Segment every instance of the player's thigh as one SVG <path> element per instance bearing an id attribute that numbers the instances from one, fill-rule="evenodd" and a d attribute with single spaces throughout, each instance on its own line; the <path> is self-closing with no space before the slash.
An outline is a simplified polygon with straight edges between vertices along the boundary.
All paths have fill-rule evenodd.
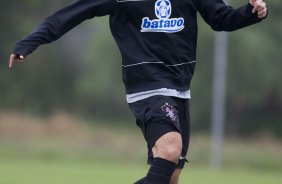
<path id="1" fill-rule="evenodd" d="M 154 157 L 158 157 L 167 159 L 173 161 L 177 162 L 181 153 L 182 147 L 182 140 L 181 135 L 179 132 L 173 131 L 165 134 L 158 139 L 153 147 L 152 152 L 153 150 Z"/>

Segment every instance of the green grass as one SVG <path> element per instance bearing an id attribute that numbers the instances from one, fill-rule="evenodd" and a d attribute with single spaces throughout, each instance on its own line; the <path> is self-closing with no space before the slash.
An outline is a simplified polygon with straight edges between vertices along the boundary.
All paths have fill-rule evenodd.
<path id="1" fill-rule="evenodd" d="M 90 126 L 68 116 L 62 115 L 49 120 L 29 118 L 15 115 L 3 116 L 0 115 L 0 184 L 131 184 L 146 174 L 148 167 L 145 163 L 147 150 L 141 133 L 136 129 L 126 127 L 103 125 L 107 123 L 101 123 Z M 272 139 L 268 137 L 257 137 L 254 139 L 225 139 L 223 157 L 223 169 L 218 171 L 214 171 L 209 168 L 210 140 L 208 135 L 200 134 L 192 134 L 189 155 L 190 164 L 183 171 L 181 177 L 180 184 L 282 184 L 282 152 L 281 141 Z"/>
<path id="2" fill-rule="evenodd" d="M 137 163 L 129 162 L 131 163 L 116 161 L 112 162 L 106 161 L 105 164 L 102 160 L 89 162 L 85 161 L 71 161 L 53 160 L 19 159 L 7 160 L 0 159 L 0 183 L 3 184 L 129 184 L 142 177 L 146 172 L 147 166 Z M 282 184 L 282 177 L 280 172 L 266 172 L 254 171 L 246 169 L 227 169 L 220 171 L 212 171 L 207 167 L 197 168 L 199 167 L 189 167 L 185 168 L 182 174 L 180 183 L 185 184 L 227 184 Z"/>

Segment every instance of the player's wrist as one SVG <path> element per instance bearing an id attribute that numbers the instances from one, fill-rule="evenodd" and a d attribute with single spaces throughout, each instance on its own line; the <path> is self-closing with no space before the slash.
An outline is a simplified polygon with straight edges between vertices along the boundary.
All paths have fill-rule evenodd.
<path id="1" fill-rule="evenodd" d="M 13 55 L 14 54 L 18 56 L 23 56 L 25 58 L 30 52 L 31 54 L 30 49 L 23 47 L 18 47 L 16 46 L 13 51 Z"/>

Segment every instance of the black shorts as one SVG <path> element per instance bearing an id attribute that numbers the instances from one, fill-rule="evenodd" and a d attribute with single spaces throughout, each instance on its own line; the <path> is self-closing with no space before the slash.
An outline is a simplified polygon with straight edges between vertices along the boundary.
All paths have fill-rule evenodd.
<path id="1" fill-rule="evenodd" d="M 129 104 L 130 109 L 134 114 L 136 118 L 136 122 L 142 131 L 143 135 L 146 140 L 148 149 L 148 165 L 153 161 L 153 157 L 152 148 L 157 140 L 162 136 L 167 133 L 172 132 L 179 132 L 182 137 L 182 151 L 180 159 L 179 158 L 178 168 L 183 168 L 185 163 L 189 145 L 190 131 L 189 103 L 189 99 L 183 99 L 175 97 L 163 96 L 157 95 L 159 96 L 155 96 Z"/>

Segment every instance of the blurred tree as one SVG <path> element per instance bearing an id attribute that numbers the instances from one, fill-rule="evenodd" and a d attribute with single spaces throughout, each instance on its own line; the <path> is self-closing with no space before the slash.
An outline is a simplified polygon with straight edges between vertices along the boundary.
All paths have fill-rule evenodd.
<path id="1" fill-rule="evenodd" d="M 0 0 L 0 75 L 0 110 L 15 110 L 43 115 L 49 114 L 59 109 L 63 109 L 71 113 L 77 113 L 84 116 L 113 118 L 118 119 L 132 119 L 125 102 L 124 89 L 121 79 L 121 59 L 116 44 L 111 36 L 108 24 L 108 17 L 96 18 L 92 21 L 87 21 L 73 30 L 58 41 L 47 46 L 43 46 L 27 58 L 27 62 L 23 65 L 17 65 L 11 72 L 7 68 L 7 60 L 15 42 L 31 31 L 41 20 L 56 10 L 68 4 L 67 0 L 50 1 L 46 0 L 20 0 L 8 1 Z M 261 23 L 230 34 L 229 60 L 227 86 L 227 135 L 251 135 L 255 133 L 268 131 L 282 137 L 282 118 L 280 114 L 282 110 L 282 87 L 279 75 L 282 67 L 280 51 L 282 47 L 282 24 L 280 19 L 282 15 L 281 9 L 282 5 L 279 0 L 268 1 L 270 11 L 268 19 Z M 199 16 L 199 36 L 197 69 L 192 84 L 192 95 L 191 106 L 193 131 L 208 131 L 210 126 L 210 115 L 213 42 L 213 33 L 209 27 Z M 236 7 L 245 4 L 247 0 L 230 1 Z"/>
<path id="2" fill-rule="evenodd" d="M 231 34 L 229 75 L 228 90 L 228 125 L 229 133 L 249 135 L 255 132 L 264 132 L 266 131 L 281 134 L 282 130 L 282 121 L 280 113 L 282 112 L 282 87 L 279 75 L 282 69 L 281 56 L 279 52 L 282 47 L 282 24 L 278 17 L 282 17 L 281 4 L 278 0 L 273 0 L 275 1 L 268 2 L 270 11 L 268 19 L 261 23 L 246 29 Z"/>
<path id="3" fill-rule="evenodd" d="M 282 130 L 282 118 L 280 114 L 282 111 L 282 86 L 280 80 L 279 74 L 282 68 L 281 57 L 279 53 L 282 47 L 282 23 L 278 20 L 281 15 L 281 4 L 278 0 L 267 2 L 270 10 L 268 18 L 261 23 L 235 32 L 230 34 L 229 60 L 227 86 L 227 117 L 226 121 L 227 125 L 227 135 L 236 135 L 240 134 L 249 135 L 260 132 L 270 132 L 281 136 Z M 210 103 L 210 92 L 211 86 L 212 70 L 212 51 L 211 47 L 213 39 L 213 35 L 206 24 L 199 18 L 199 29 L 198 64 L 196 74 L 192 86 L 192 96 L 193 94 L 192 105 L 197 108 L 192 108 L 193 116 L 193 128 L 202 130 L 207 128 L 210 123 L 210 106 L 205 105 Z M 231 4 L 237 7 L 245 3 L 243 0 L 231 1 Z"/>
<path id="4" fill-rule="evenodd" d="M 68 74 L 72 72 L 72 66 L 66 62 L 58 62 L 60 58 L 64 57 L 61 53 L 57 52 L 49 46 L 44 46 L 46 51 L 41 53 L 40 49 L 35 53 L 31 55 L 27 58 L 27 64 L 22 66 L 18 66 L 13 70 L 9 71 L 7 68 L 7 63 L 8 57 L 14 45 L 15 41 L 21 38 L 26 34 L 30 32 L 35 25 L 39 23 L 42 19 L 53 12 L 56 7 L 65 5 L 66 1 L 55 2 L 43 1 L 16 0 L 12 2 L 5 1 L 1 1 L 0 11 L 1 39 L 1 56 L 1 73 L 2 79 L 0 80 L 1 96 L 0 108 L 18 109 L 35 113 L 49 113 L 53 107 L 62 104 L 66 107 L 68 107 L 69 98 L 72 98 L 72 85 L 73 81 L 72 76 Z M 56 48 L 58 48 L 59 43 Z"/>

